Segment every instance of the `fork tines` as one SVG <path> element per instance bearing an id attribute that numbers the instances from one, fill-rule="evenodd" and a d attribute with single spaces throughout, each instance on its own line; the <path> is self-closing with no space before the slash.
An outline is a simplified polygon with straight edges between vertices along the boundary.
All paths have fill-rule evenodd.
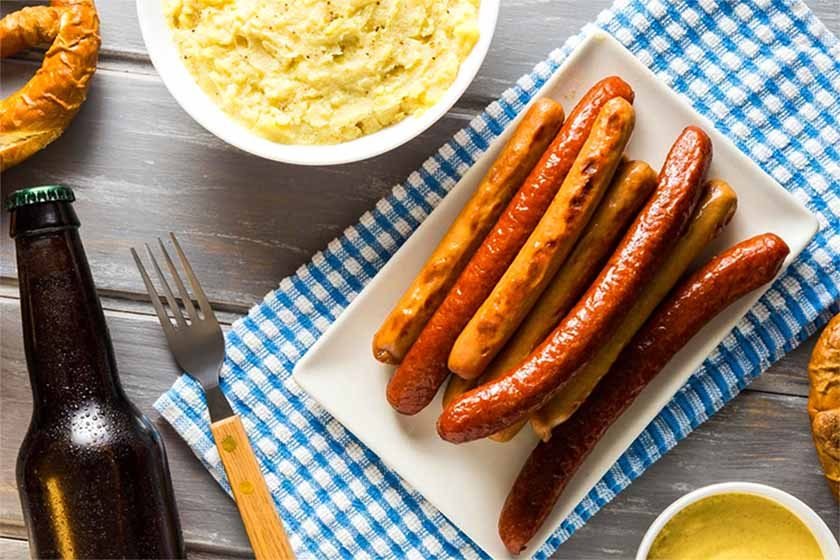
<path id="1" fill-rule="evenodd" d="M 170 238 L 190 285 L 201 312 L 200 317 L 174 263 L 167 250 L 162 240 L 158 238 L 160 250 L 166 262 L 169 273 L 178 290 L 181 302 L 187 313 L 190 323 L 204 320 L 216 322 L 215 316 L 207 298 L 191 266 L 174 234 L 170 232 Z M 163 327 L 166 332 L 176 327 L 182 328 L 187 326 L 187 320 L 183 315 L 177 301 L 163 272 L 149 245 L 145 246 L 160 283 L 167 303 L 177 324 L 173 325 L 159 295 L 136 250 L 131 247 L 131 252 L 142 277 L 154 308 Z"/>

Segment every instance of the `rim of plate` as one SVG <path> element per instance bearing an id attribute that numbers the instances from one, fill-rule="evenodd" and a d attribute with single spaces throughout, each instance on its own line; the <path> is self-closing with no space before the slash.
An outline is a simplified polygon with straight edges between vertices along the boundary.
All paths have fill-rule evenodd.
<path id="1" fill-rule="evenodd" d="M 200 87 L 183 64 L 163 14 L 163 0 L 137 0 L 136 5 L 142 36 L 150 58 L 166 88 L 186 113 L 207 130 L 222 140 L 242 150 L 269 160 L 302 165 L 334 165 L 359 161 L 383 154 L 408 142 L 428 129 L 451 109 L 473 81 L 488 52 L 497 24 L 500 0 L 481 0 L 478 13 L 479 38 L 469 55 L 462 62 L 455 80 L 437 103 L 419 115 L 409 117 L 384 129 L 351 141 L 329 145 L 302 145 L 280 144 L 259 136 L 226 114 Z"/>
<path id="2" fill-rule="evenodd" d="M 635 560 L 647 560 L 648 554 L 656 536 L 673 517 L 690 505 L 711 496 L 729 493 L 745 493 L 764 497 L 780 505 L 792 513 L 804 523 L 814 536 L 826 560 L 840 560 L 840 546 L 827 525 L 812 508 L 794 496 L 786 492 L 764 484 L 738 481 L 713 484 L 699 488 L 677 499 L 658 516 L 647 530 L 638 549 Z"/>

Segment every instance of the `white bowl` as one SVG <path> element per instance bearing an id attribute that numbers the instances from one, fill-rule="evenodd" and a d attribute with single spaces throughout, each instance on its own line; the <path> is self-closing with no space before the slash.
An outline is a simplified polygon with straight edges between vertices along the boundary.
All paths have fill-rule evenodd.
<path id="1" fill-rule="evenodd" d="M 710 496 L 731 493 L 743 493 L 757 495 L 771 500 L 784 507 L 798 517 L 814 535 L 820 548 L 825 560 L 840 560 L 840 546 L 829 528 L 821 518 L 806 504 L 792 495 L 778 489 L 762 484 L 742 482 L 725 482 L 700 488 L 681 497 L 664 510 L 655 520 L 647 531 L 636 554 L 636 560 L 646 560 L 651 547 L 656 537 L 665 525 L 678 513 L 690 505 Z"/>
<path id="2" fill-rule="evenodd" d="M 222 111 L 198 85 L 182 62 L 172 38 L 172 34 L 163 14 L 163 0 L 137 0 L 137 12 L 143 38 L 151 61 L 171 94 L 186 112 L 207 130 L 226 142 L 252 154 L 272 160 L 305 165 L 324 165 L 354 162 L 375 156 L 393 149 L 413 139 L 441 118 L 457 101 L 473 80 L 487 53 L 495 28 L 500 4 L 499 0 L 481 0 L 478 17 L 480 37 L 461 66 L 454 82 L 438 102 L 425 111 L 379 131 L 351 141 L 332 145 L 292 145 L 273 142 L 252 132 Z"/>

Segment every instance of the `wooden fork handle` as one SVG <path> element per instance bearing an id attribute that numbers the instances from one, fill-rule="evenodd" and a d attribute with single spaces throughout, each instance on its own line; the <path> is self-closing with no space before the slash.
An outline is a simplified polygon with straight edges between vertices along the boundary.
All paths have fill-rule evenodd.
<path id="1" fill-rule="evenodd" d="M 211 430 L 217 445 L 222 462 L 247 534 L 257 560 L 294 559 L 294 554 L 260 469 L 241 420 L 238 416 L 232 416 L 211 424 Z"/>

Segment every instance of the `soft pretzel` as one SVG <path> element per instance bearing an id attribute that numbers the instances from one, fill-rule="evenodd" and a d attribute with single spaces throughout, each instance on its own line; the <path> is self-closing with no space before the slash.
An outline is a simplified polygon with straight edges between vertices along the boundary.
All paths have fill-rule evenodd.
<path id="1" fill-rule="evenodd" d="M 92 0 L 52 0 L 51 5 L 25 8 L 10 14 L 0 20 L 0 56 L 8 57 L 24 49 L 42 44 L 50 44 L 41 67 L 29 82 L 19 90 L 0 102 L 0 172 L 24 160 L 60 136 L 85 100 L 91 77 L 95 71 L 100 43 L 98 14 Z"/>
<path id="2" fill-rule="evenodd" d="M 808 407 L 814 443 L 828 483 L 835 497 L 840 501 L 840 314 L 838 314 L 828 324 L 813 349 L 809 365 L 810 389 Z"/>

